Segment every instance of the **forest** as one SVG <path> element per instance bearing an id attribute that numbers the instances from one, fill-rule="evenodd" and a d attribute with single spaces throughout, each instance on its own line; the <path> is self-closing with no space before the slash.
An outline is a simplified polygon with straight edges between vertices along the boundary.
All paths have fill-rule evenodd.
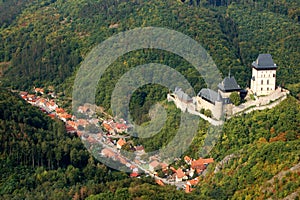
<path id="1" fill-rule="evenodd" d="M 287 171 L 299 162 L 300 118 L 299 102 L 300 98 L 300 1 L 296 0 L 174 0 L 76 0 L 72 1 L 58 0 L 1 0 L 0 5 L 0 72 L 4 72 L 0 79 L 0 152 L 1 171 L 0 182 L 0 197 L 4 199 L 167 199 L 248 199 L 283 198 L 300 189 L 299 173 L 290 171 L 281 178 L 274 177 L 282 171 Z M 225 123 L 217 143 L 209 154 L 218 162 L 209 167 L 207 175 L 201 178 L 201 184 L 190 194 L 186 194 L 172 186 L 159 187 L 151 178 L 131 179 L 127 174 L 110 169 L 99 162 L 87 151 L 78 137 L 67 134 L 63 123 L 58 120 L 53 120 L 34 107 L 27 104 L 10 90 L 30 90 L 34 87 L 53 87 L 60 97 L 66 101 L 65 106 L 70 110 L 73 83 L 76 73 L 87 55 L 96 45 L 121 32 L 135 28 L 148 26 L 169 28 L 183 33 L 194 39 L 205 48 L 216 64 L 221 73 L 226 76 L 230 70 L 242 88 L 248 87 L 251 74 L 251 64 L 257 57 L 259 53 L 270 53 L 278 67 L 277 76 L 277 84 L 290 90 L 291 95 L 278 106 L 270 110 L 258 111 L 232 118 Z M 123 74 L 139 65 L 150 63 L 158 63 L 170 66 L 180 72 L 197 92 L 206 85 L 203 79 L 190 63 L 180 57 L 169 52 L 153 49 L 143 49 L 127 53 L 117 59 L 106 71 L 98 83 L 96 102 L 110 113 L 111 94 L 116 84 Z M 150 120 L 148 110 L 154 104 L 159 101 L 167 109 L 168 117 L 165 126 L 160 133 L 147 140 L 135 138 L 133 142 L 144 144 L 146 150 L 151 151 L 165 145 L 173 138 L 179 122 L 180 112 L 175 106 L 166 102 L 166 96 L 169 90 L 159 85 L 150 84 L 142 87 L 133 93 L 129 107 L 134 120 L 138 124 L 146 123 Z M 188 150 L 183 154 L 195 157 L 206 154 L 214 138 L 205 139 L 206 133 L 215 131 L 207 122 L 200 120 L 197 134 Z M 229 155 L 233 157 L 221 167 L 219 172 L 214 172 L 218 163 Z M 275 184 L 267 183 L 274 179 Z M 205 141 L 207 146 L 201 149 Z"/>

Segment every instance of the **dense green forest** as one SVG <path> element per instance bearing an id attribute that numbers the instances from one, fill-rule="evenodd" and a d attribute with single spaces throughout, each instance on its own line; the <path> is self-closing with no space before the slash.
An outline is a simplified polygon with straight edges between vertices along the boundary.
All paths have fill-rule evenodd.
<path id="1" fill-rule="evenodd" d="M 299 1 L 286 1 L 273 4 L 266 0 L 249 2 L 240 1 L 201 1 L 199 5 L 197 1 L 183 2 L 173 0 L 152 2 L 148 1 L 99 1 L 85 0 L 79 3 L 75 1 L 71 2 L 49 0 L 31 4 L 29 0 L 19 5 L 20 9 L 7 1 L 3 2 L 1 8 L 10 7 L 1 13 L 7 17 L 13 8 L 17 10 L 14 18 L 7 20 L 0 30 L 0 62 L 10 62 L 10 66 L 3 81 L 5 86 L 16 88 L 28 89 L 35 85 L 48 85 L 52 84 L 63 90 L 70 87 L 63 84 L 71 84 L 73 79 L 66 81 L 67 77 L 72 77 L 87 53 L 96 45 L 116 33 L 138 27 L 154 26 L 170 28 L 181 32 L 191 37 L 200 43 L 211 55 L 221 72 L 226 75 L 230 67 L 241 86 L 249 86 L 250 66 L 259 53 L 271 53 L 279 67 L 278 74 L 278 84 L 293 84 L 298 83 L 299 69 L 299 24 L 298 20 L 299 12 Z M 98 101 L 107 108 L 109 104 L 109 95 L 114 85 L 120 76 L 130 68 L 148 62 L 149 60 L 168 65 L 177 69 L 188 78 L 197 92 L 203 85 L 193 71 L 188 69 L 189 64 L 167 52 L 149 50 L 132 52 L 122 57 L 112 65 L 105 78 L 101 79 L 99 83 L 108 83 L 105 88 L 101 88 Z M 116 23 L 116 28 L 108 28 Z M 289 74 L 295 74 L 291 78 Z"/>
<path id="2" fill-rule="evenodd" d="M 0 80 L 0 168 L 0 199 L 85 199 L 168 199 L 248 199 L 283 198 L 300 189 L 299 172 L 289 172 L 280 178 L 274 178 L 280 172 L 288 170 L 299 162 L 300 118 L 299 100 L 300 96 L 300 1 L 296 0 L 164 0 L 76 0 L 72 1 L 60 0 L 1 0 L 0 5 L 0 72 L 5 71 Z M 250 66 L 260 53 L 270 53 L 278 66 L 277 85 L 282 85 L 291 91 L 291 96 L 277 107 L 269 110 L 259 111 L 233 118 L 225 122 L 220 140 L 209 154 L 218 162 L 209 167 L 207 175 L 203 177 L 198 187 L 190 195 L 178 190 L 173 186 L 157 187 L 151 178 L 131 179 L 127 174 L 110 169 L 95 160 L 84 147 L 79 138 L 66 134 L 64 124 L 58 120 L 52 120 L 37 109 L 27 104 L 6 89 L 29 90 L 35 86 L 40 87 L 54 86 L 57 93 L 62 92 L 66 99 L 71 98 L 73 81 L 82 61 L 91 49 L 111 36 L 130 29 L 147 26 L 164 27 L 184 33 L 198 42 L 207 50 L 224 76 L 228 74 L 229 69 L 242 87 L 248 87 L 251 74 Z M 148 63 L 159 63 L 170 66 L 184 75 L 197 92 L 206 85 L 200 75 L 187 61 L 172 53 L 153 49 L 144 49 L 128 53 L 116 60 L 106 71 L 100 80 L 96 96 L 96 103 L 109 110 L 112 92 L 115 85 L 122 75 L 136 66 Z M 129 107 L 136 123 L 141 124 L 149 120 L 148 110 L 156 102 L 161 102 L 166 99 L 167 89 L 157 85 L 147 85 L 140 88 L 133 94 Z M 148 140 L 134 139 L 134 143 L 143 143 L 146 150 L 151 151 L 164 145 L 171 140 L 175 133 L 180 113 L 174 106 L 163 101 L 163 105 L 167 108 L 169 116 L 165 126 L 160 133 Z M 186 154 L 195 158 L 206 150 L 201 149 L 206 133 L 215 131 L 204 121 L 200 120 L 198 132 Z M 231 159 L 222 166 L 219 172 L 214 173 L 214 169 L 227 155 L 233 155 Z M 267 183 L 273 179 L 273 183 Z"/>

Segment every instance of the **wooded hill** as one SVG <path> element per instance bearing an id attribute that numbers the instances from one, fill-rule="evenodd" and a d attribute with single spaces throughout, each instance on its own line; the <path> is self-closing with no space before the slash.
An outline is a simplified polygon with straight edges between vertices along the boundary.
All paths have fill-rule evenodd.
<path id="1" fill-rule="evenodd" d="M 30 88 L 34 85 L 41 86 L 51 85 L 60 86 L 61 90 L 70 85 L 73 81 L 66 78 L 74 76 L 75 69 L 79 67 L 86 54 L 96 45 L 116 33 L 138 27 L 155 26 L 173 29 L 186 34 L 200 43 L 210 54 L 223 74 L 227 75 L 230 67 L 233 74 L 242 86 L 248 86 L 251 74 L 249 66 L 259 53 L 271 53 L 279 68 L 278 73 L 278 84 L 283 84 L 287 86 L 298 83 L 299 71 L 299 24 L 298 20 L 299 12 L 299 1 L 279 1 L 274 4 L 267 0 L 244 2 L 246 1 L 201 1 L 198 6 L 197 1 L 183 2 L 174 0 L 160 1 L 153 2 L 137 0 L 93 1 L 95 0 L 74 1 L 52 0 L 35 2 L 31 1 L 16 1 L 5 1 L 1 3 L 2 26 L 0 30 L 0 62 L 11 62 L 11 66 L 5 76 L 4 85 L 20 89 Z M 110 75 L 100 81 L 99 85 L 104 82 L 108 85 L 100 90 L 99 102 L 108 107 L 110 93 L 119 76 L 132 67 L 151 61 L 168 65 L 177 69 L 188 78 L 197 91 L 204 86 L 199 77 L 193 70 L 188 70 L 189 64 L 172 54 L 167 52 L 151 50 L 133 52 L 123 56 L 111 66 Z M 117 24 L 115 28 L 108 28 L 113 24 Z"/>
<path id="2" fill-rule="evenodd" d="M 77 70 L 87 54 L 93 47 L 113 35 L 133 28 L 152 26 L 169 28 L 184 33 L 199 42 L 209 53 L 225 77 L 230 69 L 241 86 L 247 87 L 251 74 L 250 66 L 259 53 L 270 53 L 278 67 L 277 84 L 288 88 L 294 97 L 299 99 L 300 87 L 300 57 L 299 32 L 300 1 L 296 0 L 252 0 L 248 1 L 236 0 L 205 0 L 197 1 L 157 0 L 153 1 L 139 0 L 76 0 L 72 1 L 58 0 L 28 1 L 14 0 L 1 0 L 0 5 L 0 66 L 10 65 L 1 79 L 1 86 L 21 90 L 29 90 L 35 86 L 40 87 L 55 86 L 56 92 L 63 92 L 66 98 L 71 97 L 73 81 Z M 40 198 L 55 199 L 82 199 L 88 196 L 92 199 L 103 199 L 108 197 L 112 199 L 132 199 L 140 197 L 146 199 L 194 199 L 281 198 L 299 190 L 300 181 L 298 172 L 290 172 L 279 178 L 273 177 L 282 171 L 287 171 L 299 162 L 299 124 L 300 114 L 299 104 L 295 98 L 290 97 L 274 109 L 256 112 L 231 119 L 225 123 L 221 138 L 210 154 L 217 162 L 221 161 L 228 155 L 235 156 L 214 175 L 214 169 L 218 163 L 211 166 L 207 175 L 192 194 L 185 194 L 171 186 L 161 187 L 155 185 L 151 179 L 128 179 L 126 174 L 112 171 L 99 163 L 85 150 L 79 138 L 66 134 L 62 122 L 52 120 L 5 89 L 0 87 L 1 165 L 0 196 L 6 199 L 36 199 Z M 111 94 L 116 83 L 123 74 L 137 65 L 156 62 L 173 67 L 185 76 L 197 92 L 206 85 L 201 77 L 189 63 L 178 56 L 168 52 L 150 49 L 144 49 L 126 54 L 111 65 L 100 81 L 96 101 L 100 105 L 108 109 L 110 105 Z M 148 110 L 155 102 L 165 100 L 168 89 L 155 85 L 146 85 L 135 92 L 131 100 L 130 109 L 137 124 L 149 120 Z M 173 136 L 179 113 L 172 105 L 167 105 L 170 116 L 163 131 L 148 141 L 136 140 L 143 143 L 148 150 L 159 148 Z M 200 120 L 198 133 L 186 155 L 197 157 L 207 132 L 208 124 Z"/>

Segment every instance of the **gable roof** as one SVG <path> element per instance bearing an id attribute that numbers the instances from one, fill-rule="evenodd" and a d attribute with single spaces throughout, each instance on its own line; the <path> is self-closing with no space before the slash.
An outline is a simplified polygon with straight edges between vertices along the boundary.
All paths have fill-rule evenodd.
<path id="1" fill-rule="evenodd" d="M 192 161 L 191 167 L 194 169 L 200 169 L 204 170 L 206 168 L 205 165 L 208 164 L 213 163 L 214 161 L 214 159 L 212 158 L 202 159 L 204 158 L 199 158 L 198 160 Z"/>
<path id="2" fill-rule="evenodd" d="M 198 94 L 198 96 L 204 99 L 205 99 L 210 102 L 214 104 L 217 101 L 222 101 L 222 99 L 221 95 L 213 90 L 207 88 L 203 88 L 203 90 L 202 88 Z"/>
<path id="3" fill-rule="evenodd" d="M 126 144 L 126 141 L 123 140 L 123 138 L 120 138 L 117 143 L 119 146 L 120 144 L 120 148 L 121 147 Z"/>
<path id="4" fill-rule="evenodd" d="M 252 63 L 252 66 L 257 69 L 276 69 L 277 67 L 275 63 L 274 63 L 271 55 L 269 54 L 259 54 L 258 58 L 257 59 L 257 60 Z"/>
<path id="5" fill-rule="evenodd" d="M 130 177 L 138 177 L 140 175 L 136 172 L 134 172 L 130 174 Z"/>
<path id="6" fill-rule="evenodd" d="M 179 99 L 184 102 L 191 102 L 192 100 L 192 98 L 184 92 L 183 91 L 181 88 L 177 87 L 176 86 L 174 93 L 177 97 Z"/>
<path id="7" fill-rule="evenodd" d="M 188 162 L 192 160 L 189 156 L 185 156 L 184 159 L 187 163 Z"/>
<path id="8" fill-rule="evenodd" d="M 160 164 L 158 161 L 154 160 L 155 161 L 152 161 L 149 165 L 154 168 L 158 167 Z"/>
<path id="9" fill-rule="evenodd" d="M 218 88 L 223 91 L 228 92 L 235 91 L 239 91 L 241 89 L 234 77 L 235 76 L 227 76 L 229 77 L 225 77 L 222 82 L 218 84 Z"/>
<path id="10" fill-rule="evenodd" d="M 179 167 L 176 171 L 176 176 L 179 178 L 184 178 L 182 177 L 186 176 L 182 169 L 180 168 Z"/>
<path id="11" fill-rule="evenodd" d="M 165 185 L 162 180 L 158 179 L 155 180 L 155 181 L 158 185 L 163 186 Z"/>

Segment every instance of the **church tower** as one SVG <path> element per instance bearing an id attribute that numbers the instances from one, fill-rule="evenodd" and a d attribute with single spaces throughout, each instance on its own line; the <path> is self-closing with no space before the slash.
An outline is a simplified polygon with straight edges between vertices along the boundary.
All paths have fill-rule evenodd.
<path id="1" fill-rule="evenodd" d="M 259 54 L 257 60 L 252 63 L 252 72 L 251 85 L 250 87 L 253 93 L 258 96 L 265 95 L 267 95 L 273 92 L 276 88 L 276 71 L 277 67 L 275 63 L 274 63 L 271 55 L 269 54 Z"/>

